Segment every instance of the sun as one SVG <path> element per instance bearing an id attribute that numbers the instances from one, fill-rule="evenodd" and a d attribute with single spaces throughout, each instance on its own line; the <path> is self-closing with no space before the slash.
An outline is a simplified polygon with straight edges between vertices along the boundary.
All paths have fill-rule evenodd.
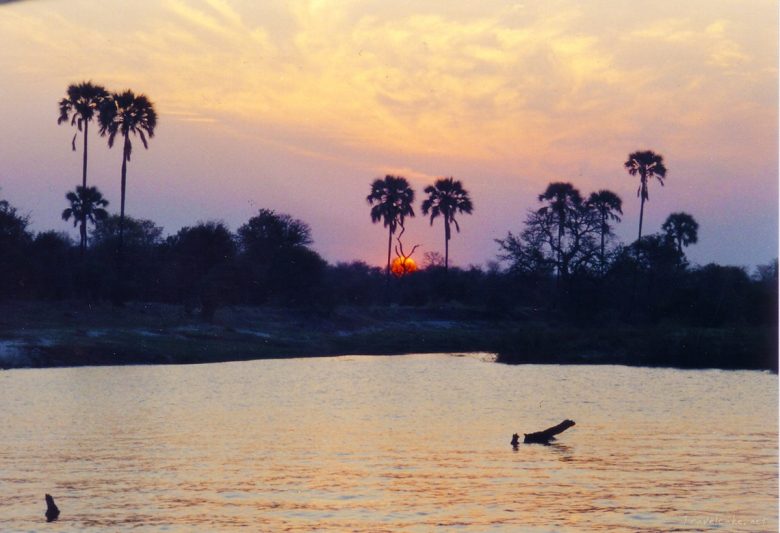
<path id="1" fill-rule="evenodd" d="M 391 267 L 391 271 L 393 275 L 399 278 L 417 271 L 417 266 L 414 260 L 410 257 L 398 257 L 393 260 Z"/>

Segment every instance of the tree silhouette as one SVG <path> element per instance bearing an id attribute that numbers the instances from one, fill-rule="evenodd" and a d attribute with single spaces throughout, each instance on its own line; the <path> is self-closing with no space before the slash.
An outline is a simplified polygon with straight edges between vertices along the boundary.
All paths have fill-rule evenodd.
<path id="1" fill-rule="evenodd" d="M 160 288 L 160 284 L 166 282 L 161 274 L 169 275 L 165 269 L 159 268 L 160 254 L 165 251 L 162 237 L 163 229 L 151 220 L 137 219 L 126 215 L 122 220 L 118 214 L 113 214 L 97 222 L 90 233 L 90 246 L 93 265 L 98 265 L 105 289 L 111 291 L 105 294 L 115 304 L 120 305 L 128 298 L 147 298 Z M 122 256 L 117 255 L 120 248 L 120 225 L 123 231 L 122 244 Z M 114 268 L 105 268 L 113 264 Z"/>
<path id="2" fill-rule="evenodd" d="M 29 258 L 29 288 L 30 292 L 40 298 L 61 300 L 71 297 L 75 288 L 73 241 L 67 233 L 53 231 L 46 231 L 37 234 L 27 250 Z"/>
<path id="3" fill-rule="evenodd" d="M 555 182 L 549 184 L 545 192 L 538 196 L 539 202 L 546 202 L 548 203 L 537 211 L 540 215 L 553 217 L 555 226 L 557 226 L 557 242 L 558 272 L 560 277 L 563 267 L 563 245 L 562 241 L 568 219 L 582 206 L 582 198 L 578 190 L 571 183 Z"/>
<path id="4" fill-rule="evenodd" d="M 163 228 L 157 225 L 154 221 L 145 219 L 136 219 L 127 215 L 123 221 L 125 246 L 136 254 L 142 250 L 151 251 L 162 243 Z M 115 214 L 97 222 L 91 232 L 92 247 L 101 247 L 107 254 L 112 248 L 115 252 L 119 238 L 120 217 Z"/>
<path id="5" fill-rule="evenodd" d="M 429 197 L 422 202 L 422 211 L 424 215 L 430 214 L 430 224 L 432 225 L 435 218 L 443 216 L 445 231 L 445 258 L 444 263 L 445 271 L 448 271 L 449 243 L 451 236 L 451 224 L 455 225 L 456 231 L 460 231 L 455 215 L 459 213 L 471 214 L 473 207 L 468 191 L 464 190 L 461 182 L 450 177 L 436 180 L 435 185 L 426 187 L 424 191 Z"/>
<path id="6" fill-rule="evenodd" d="M 316 252 L 307 247 L 312 244 L 311 229 L 308 224 L 287 214 L 283 214 L 267 209 L 260 209 L 257 214 L 238 229 L 237 235 L 241 253 L 239 259 L 242 273 L 247 281 L 243 297 L 253 303 L 262 303 L 272 298 L 278 302 L 303 304 L 311 300 L 311 292 L 321 279 L 325 263 Z"/>
<path id="7" fill-rule="evenodd" d="M 250 253 L 256 256 L 264 256 L 272 254 L 279 248 L 300 246 L 304 247 L 312 244 L 311 229 L 308 224 L 287 214 L 277 214 L 274 210 L 260 209 L 257 215 L 253 217 L 238 229 L 238 237 L 244 252 Z"/>
<path id="8" fill-rule="evenodd" d="M 218 307 L 232 292 L 235 278 L 230 268 L 236 251 L 236 247 L 232 234 L 222 222 L 208 221 L 199 223 L 191 227 L 184 227 L 175 235 L 168 238 L 167 243 L 173 253 L 177 284 L 180 290 L 180 299 L 195 301 L 200 305 L 202 318 L 212 320 Z"/>
<path id="9" fill-rule="evenodd" d="M 637 151 L 629 155 L 627 161 L 623 164 L 631 176 L 640 175 L 640 184 L 637 193 L 641 200 L 638 240 L 641 240 L 642 234 L 643 213 L 645 201 L 649 200 L 648 187 L 648 180 L 655 177 L 663 187 L 667 170 L 663 162 L 663 158 L 660 154 L 649 151 Z"/>
<path id="10" fill-rule="evenodd" d="M 113 93 L 103 101 L 100 110 L 99 117 L 100 131 L 101 135 L 108 135 L 108 147 L 112 148 L 117 134 L 123 137 L 123 151 L 121 173 L 121 196 L 118 252 L 121 259 L 123 245 L 126 190 L 126 178 L 127 162 L 131 159 L 132 145 L 129 135 L 134 134 L 140 138 L 145 148 L 148 148 L 147 136 L 153 137 L 157 119 L 157 115 L 153 105 L 144 94 L 136 95 L 128 89 L 122 93 Z"/>
<path id="11" fill-rule="evenodd" d="M 549 241 L 546 229 L 550 217 L 541 214 L 537 211 L 529 211 L 525 222 L 526 226 L 520 234 L 508 233 L 506 239 L 494 239 L 500 249 L 498 257 L 500 261 L 509 262 L 509 271 L 518 274 L 529 277 L 544 278 L 552 275 L 558 262 L 557 257 L 551 258 L 547 252 Z"/>
<path id="12" fill-rule="evenodd" d="M 79 131 L 83 131 L 84 142 L 83 157 L 82 187 L 87 188 L 88 134 L 88 127 L 89 123 L 99 111 L 108 94 L 105 88 L 87 81 L 76 84 L 70 84 L 67 89 L 67 96 L 59 102 L 59 116 L 56 123 L 60 124 L 69 120 L 71 125 L 75 125 Z M 86 219 L 81 219 L 81 228 L 82 242 L 81 246 L 82 254 L 86 241 Z M 72 150 L 76 150 L 76 132 L 72 140 Z"/>
<path id="13" fill-rule="evenodd" d="M 95 187 L 76 186 L 75 192 L 71 191 L 66 194 L 66 198 L 70 203 L 70 207 L 66 209 L 62 212 L 62 219 L 67 221 L 73 216 L 74 222 L 74 227 L 81 221 L 80 232 L 80 252 L 83 256 L 87 246 L 87 235 L 86 222 L 90 222 L 94 224 L 99 220 L 103 220 L 108 217 L 108 213 L 104 208 L 110 203 L 103 198 L 99 190 Z"/>
<path id="14" fill-rule="evenodd" d="M 605 237 L 610 234 L 612 229 L 609 224 L 609 221 L 620 222 L 622 213 L 622 200 L 618 195 L 608 190 L 600 190 L 591 194 L 587 201 L 588 206 L 595 210 L 598 215 L 600 222 L 600 259 L 602 270 L 605 265 Z"/>
<path id="15" fill-rule="evenodd" d="M 509 232 L 506 238 L 496 240 L 502 251 L 499 258 L 510 263 L 510 271 L 535 277 L 544 277 L 556 270 L 557 281 L 564 279 L 569 281 L 574 274 L 585 274 L 590 271 L 598 253 L 596 239 L 601 225 L 595 211 L 586 203 L 582 201 L 579 191 L 568 183 L 551 183 L 545 193 L 539 196 L 540 200 L 548 200 L 549 204 L 537 210 L 530 210 L 525 222 L 525 227 L 521 233 L 516 235 Z"/>
<path id="16" fill-rule="evenodd" d="M 683 212 L 669 214 L 661 229 L 665 232 L 666 237 L 676 244 L 678 252 L 682 258 L 683 253 L 682 248 L 688 246 L 697 242 L 699 225 L 691 215 Z"/>
<path id="17" fill-rule="evenodd" d="M 375 179 L 371 186 L 371 191 L 367 198 L 368 203 L 372 206 L 370 213 L 373 224 L 383 221 L 383 226 L 388 228 L 389 233 L 388 240 L 386 275 L 387 282 L 389 283 L 391 262 L 392 238 L 398 227 L 403 226 L 404 220 L 407 216 L 414 217 L 413 205 L 414 199 L 414 191 L 404 177 L 387 175 L 384 179 Z"/>
<path id="18" fill-rule="evenodd" d="M 29 245 L 33 239 L 32 234 L 28 231 L 29 219 L 27 215 L 18 214 L 17 209 L 5 200 L 0 200 L 0 300 L 6 297 L 19 294 L 24 286 L 29 273 Z"/>

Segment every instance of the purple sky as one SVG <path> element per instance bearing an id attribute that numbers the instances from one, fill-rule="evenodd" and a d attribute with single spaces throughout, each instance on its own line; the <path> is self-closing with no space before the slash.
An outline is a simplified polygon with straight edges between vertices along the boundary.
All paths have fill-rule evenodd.
<path id="1" fill-rule="evenodd" d="M 624 199 L 624 219 L 616 231 L 623 240 L 635 238 L 638 222 L 637 182 L 622 169 L 628 153 L 649 148 L 663 155 L 669 170 L 665 188 L 652 183 L 645 211 L 645 233 L 656 231 L 670 212 L 689 211 L 700 223 L 699 243 L 687 251 L 692 261 L 753 266 L 778 256 L 778 15 L 775 1 L 733 2 L 718 1 L 582 2 L 431 1 L 427 2 L 327 1 L 255 2 L 234 0 L 104 2 L 35 0 L 0 4 L 0 72 L 0 120 L 4 133 L 0 149 L 0 195 L 31 217 L 33 230 L 73 230 L 60 219 L 65 193 L 81 181 L 81 152 L 69 149 L 74 128 L 56 124 L 57 106 L 68 84 L 89 79 L 112 90 L 130 89 L 147 94 L 159 112 L 159 125 L 147 151 L 137 142 L 128 173 L 127 213 L 154 220 L 170 234 L 199 220 L 222 219 L 234 230 L 261 208 L 269 208 L 301 218 L 312 226 L 316 249 L 329 261 L 360 259 L 379 265 L 384 262 L 386 235 L 381 225 L 371 225 L 366 197 L 371 180 L 389 173 L 407 176 L 422 201 L 422 189 L 440 176 L 455 176 L 470 191 L 476 208 L 451 243 L 451 260 L 455 265 L 484 264 L 497 256 L 494 239 L 521 228 L 525 213 L 550 181 L 570 181 L 584 193 L 609 188 Z M 89 182 L 99 187 L 118 211 L 121 150 L 108 148 L 92 129 Z M 407 225 L 406 243 L 423 245 L 416 255 L 443 250 L 443 227 L 419 217 Z"/>

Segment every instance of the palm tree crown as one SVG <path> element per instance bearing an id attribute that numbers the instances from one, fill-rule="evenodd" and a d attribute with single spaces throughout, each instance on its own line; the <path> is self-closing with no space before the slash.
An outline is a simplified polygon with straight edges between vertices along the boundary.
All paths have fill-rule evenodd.
<path id="1" fill-rule="evenodd" d="M 545 214 L 548 210 L 553 212 L 561 225 L 565 223 L 568 214 L 582 203 L 582 198 L 580 193 L 571 183 L 555 182 L 549 184 L 545 192 L 538 196 L 539 202 L 547 202 L 549 204 L 539 209 L 539 212 Z"/>
<path id="2" fill-rule="evenodd" d="M 559 242 L 563 235 L 567 219 L 570 213 L 579 207 L 582 203 L 582 198 L 580 192 L 570 183 L 558 182 L 554 182 L 549 184 L 545 192 L 538 196 L 539 202 L 546 202 L 548 203 L 537 211 L 544 215 L 551 213 L 555 216 L 558 228 Z"/>
<path id="3" fill-rule="evenodd" d="M 390 269 L 390 259 L 392 243 L 392 236 L 399 226 L 403 227 L 404 219 L 408 217 L 414 217 L 413 205 L 414 199 L 414 191 L 404 177 L 387 175 L 384 179 L 376 178 L 371 185 L 371 191 L 366 200 L 372 207 L 370 213 L 372 223 L 383 222 L 383 226 L 389 228 L 388 249 L 387 267 L 386 274 L 389 281 Z"/>
<path id="4" fill-rule="evenodd" d="M 388 175 L 383 179 L 376 179 L 371 186 L 371 192 L 367 197 L 368 203 L 373 206 L 370 213 L 373 223 L 382 221 L 384 227 L 389 227 L 393 234 L 397 227 L 402 224 L 406 216 L 413 217 L 414 192 L 405 178 Z"/>
<path id="5" fill-rule="evenodd" d="M 89 81 L 78 84 L 71 84 L 67 89 L 67 97 L 62 99 L 59 103 L 59 116 L 56 123 L 60 124 L 69 120 L 71 125 L 76 125 L 79 132 L 84 130 L 85 146 L 84 180 L 82 185 L 86 187 L 86 154 L 87 132 L 88 123 L 94 118 L 108 94 L 104 87 L 94 84 Z M 76 150 L 75 141 L 77 134 L 73 134 L 72 149 Z"/>
<path id="6" fill-rule="evenodd" d="M 71 118 L 71 125 L 76 125 L 81 132 L 83 123 L 90 121 L 99 110 L 102 102 L 108 95 L 106 89 L 99 85 L 94 84 L 90 81 L 69 85 L 66 92 L 68 97 L 62 99 L 59 104 L 60 111 L 60 115 L 58 119 L 58 125 Z"/>
<path id="7" fill-rule="evenodd" d="M 102 193 L 95 187 L 90 187 L 76 186 L 75 191 L 70 191 L 65 195 L 71 206 L 62 212 L 62 219 L 67 221 L 73 216 L 75 228 L 82 221 L 80 240 L 80 248 L 82 252 L 86 249 L 87 242 L 86 221 L 94 224 L 100 220 L 104 220 L 109 216 L 104 207 L 108 206 L 109 202 L 103 198 Z"/>
<path id="8" fill-rule="evenodd" d="M 598 212 L 604 223 L 608 220 L 619 222 L 621 221 L 620 215 L 622 215 L 622 201 L 620 197 L 612 191 L 606 190 L 602 190 L 590 194 L 587 203 Z"/>
<path id="9" fill-rule="evenodd" d="M 682 248 L 696 243 L 698 239 L 698 224 L 691 214 L 681 212 L 670 214 L 662 225 L 662 229 L 665 233 L 668 239 L 676 243 L 678 252 L 682 255 Z"/>
<path id="10" fill-rule="evenodd" d="M 129 138 L 131 133 L 139 136 L 145 148 L 148 148 L 147 136 L 153 138 L 157 120 L 157 115 L 153 105 L 144 94 L 136 95 L 131 90 L 127 90 L 122 93 L 113 93 L 103 103 L 100 109 L 99 120 L 101 135 L 108 135 L 108 142 L 109 148 L 113 147 L 115 138 L 118 133 L 125 138 L 126 151 L 125 156 L 129 162 L 132 149 L 132 144 Z"/>
<path id="11" fill-rule="evenodd" d="M 460 231 L 459 224 L 455 217 L 457 213 L 471 214 L 473 210 L 473 205 L 468 192 L 462 187 L 462 183 L 450 177 L 437 180 L 433 186 L 426 187 L 424 191 L 429 196 L 422 202 L 422 212 L 426 215 L 430 213 L 430 220 L 431 226 L 435 218 L 442 216 L 445 228 L 445 270 L 448 270 L 448 243 L 451 238 L 450 224 L 454 224 L 457 231 Z"/>
<path id="12" fill-rule="evenodd" d="M 641 201 L 640 213 L 639 234 L 638 239 L 641 240 L 644 203 L 649 200 L 648 185 L 648 181 L 655 177 L 663 187 L 667 171 L 661 155 L 648 150 L 649 151 L 637 151 L 629 155 L 627 161 L 623 164 L 631 176 L 640 175 L 640 183 L 637 194 Z"/>

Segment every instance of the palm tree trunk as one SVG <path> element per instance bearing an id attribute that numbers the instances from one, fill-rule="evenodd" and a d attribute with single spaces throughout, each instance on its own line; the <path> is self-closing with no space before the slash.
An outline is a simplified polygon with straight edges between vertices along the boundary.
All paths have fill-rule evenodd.
<path id="1" fill-rule="evenodd" d="M 86 191 L 87 183 L 87 151 L 88 121 L 84 120 L 84 138 L 83 161 L 83 173 L 82 186 Z M 81 234 L 80 253 L 81 257 L 84 256 L 86 248 L 86 213 L 83 213 L 81 219 L 80 236 Z"/>
<path id="2" fill-rule="evenodd" d="M 389 285 L 390 275 L 391 253 L 392 239 L 393 231 L 391 226 L 389 229 L 388 245 L 387 254 L 386 277 L 386 281 Z"/>
<path id="3" fill-rule="evenodd" d="M 445 219 L 445 272 L 448 272 L 448 256 L 449 242 L 451 235 L 449 220 Z"/>
<path id="4" fill-rule="evenodd" d="M 116 279 L 113 299 L 114 305 L 123 306 L 125 301 L 124 280 L 123 272 L 124 268 L 124 222 L 125 210 L 126 188 L 126 171 L 129 148 L 129 138 L 125 136 L 123 151 L 123 157 L 121 171 L 121 196 L 120 209 L 119 232 L 119 238 L 116 256 Z"/>
<path id="5" fill-rule="evenodd" d="M 641 198 L 640 217 L 639 226 L 638 241 L 641 241 L 642 231 L 643 216 L 644 202 L 645 204 L 644 194 L 641 194 Z M 643 190 L 642 193 L 644 192 Z"/>
<path id="6" fill-rule="evenodd" d="M 129 148 L 129 137 L 125 136 L 123 151 L 123 158 L 121 170 L 121 201 L 120 210 L 119 233 L 119 241 L 118 254 L 121 258 L 123 247 L 123 236 L 125 211 L 126 189 L 126 170 Z"/>
<path id="7" fill-rule="evenodd" d="M 640 217 L 639 226 L 638 241 L 641 241 L 642 231 L 643 216 L 643 212 L 646 195 L 646 176 L 644 172 L 641 172 L 640 176 L 641 180 L 640 193 L 641 202 L 640 211 Z"/>
<path id="8" fill-rule="evenodd" d="M 606 222 L 606 217 L 604 214 L 602 217 L 601 235 L 600 250 L 600 254 L 602 274 L 604 270 L 605 258 L 604 259 L 605 252 L 605 244 Z"/>
<path id="9" fill-rule="evenodd" d="M 83 217 L 80 229 L 80 253 L 83 258 L 86 249 L 87 243 L 86 218 L 87 217 Z"/>
<path id="10" fill-rule="evenodd" d="M 560 279 L 562 274 L 563 262 L 562 245 L 562 238 L 564 230 L 563 221 L 559 222 L 558 241 L 558 279 Z"/>
<path id="11" fill-rule="evenodd" d="M 84 139 L 83 162 L 83 180 L 82 185 L 85 189 L 87 185 L 87 160 L 88 160 L 87 156 L 88 148 L 87 144 L 88 126 L 88 121 L 84 120 Z"/>
<path id="12" fill-rule="evenodd" d="M 385 304 L 389 305 L 390 300 L 389 296 L 390 292 L 390 268 L 391 252 L 392 242 L 393 230 L 392 226 L 389 226 L 388 237 L 388 243 L 387 260 L 385 281 L 385 285 L 383 299 Z"/>

